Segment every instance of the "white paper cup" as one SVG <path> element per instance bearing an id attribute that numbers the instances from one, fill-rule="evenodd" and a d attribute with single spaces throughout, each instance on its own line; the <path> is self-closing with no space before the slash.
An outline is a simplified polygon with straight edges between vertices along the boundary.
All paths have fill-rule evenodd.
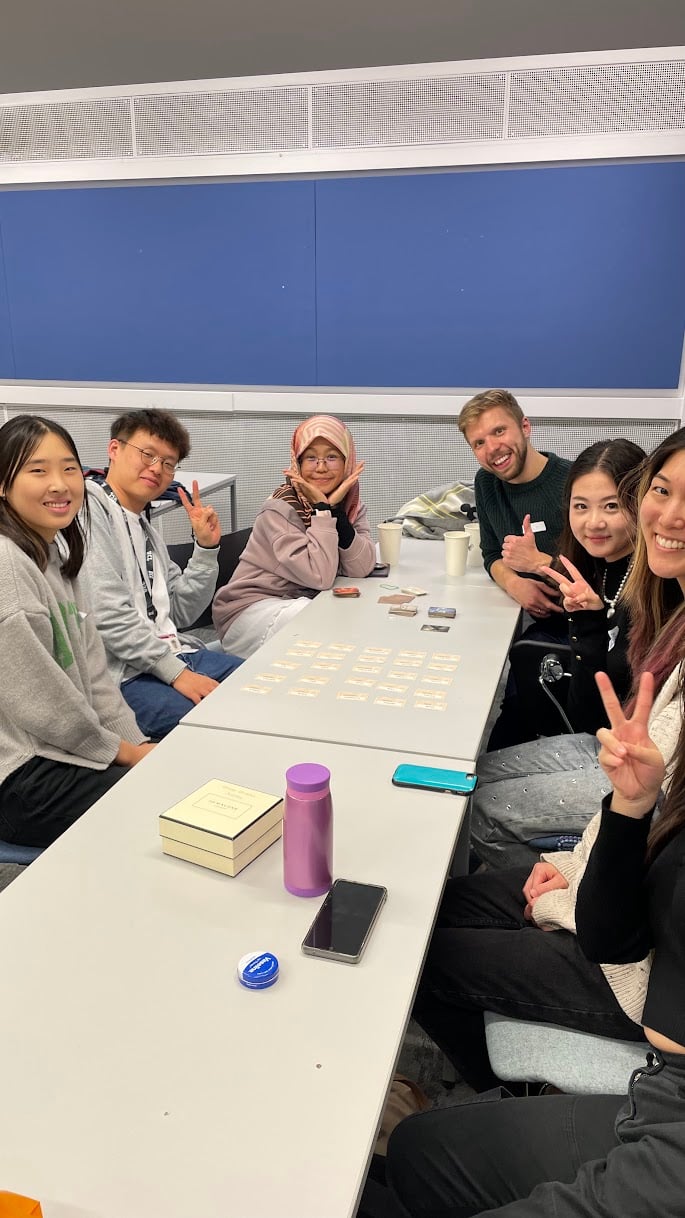
<path id="1" fill-rule="evenodd" d="M 465 573 L 469 544 L 469 535 L 464 531 L 453 531 L 444 533 L 446 573 L 451 576 L 461 576 Z"/>
<path id="2" fill-rule="evenodd" d="M 388 563 L 391 567 L 399 562 L 403 523 L 398 523 L 382 523 L 378 525 L 378 537 L 381 562 Z"/>
<path id="3" fill-rule="evenodd" d="M 480 546 L 480 529 L 479 524 L 474 522 L 465 524 L 464 529 L 469 538 L 469 549 L 467 563 L 467 568 L 477 568 L 483 566 L 482 554 Z"/>

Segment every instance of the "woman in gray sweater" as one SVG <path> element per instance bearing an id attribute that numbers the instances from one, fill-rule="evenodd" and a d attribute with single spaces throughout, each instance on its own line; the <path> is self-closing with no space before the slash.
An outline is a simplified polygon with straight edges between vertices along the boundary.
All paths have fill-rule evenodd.
<path id="1" fill-rule="evenodd" d="M 0 688 L 0 839 L 16 844 L 45 846 L 50 844 L 153 747 L 138 729 L 134 717 L 108 675 L 104 650 L 77 578 L 83 561 L 85 538 L 78 516 L 84 501 L 84 478 L 74 441 L 60 425 L 37 416 L 17 416 L 0 428 L 0 633 L 5 669 Z"/>

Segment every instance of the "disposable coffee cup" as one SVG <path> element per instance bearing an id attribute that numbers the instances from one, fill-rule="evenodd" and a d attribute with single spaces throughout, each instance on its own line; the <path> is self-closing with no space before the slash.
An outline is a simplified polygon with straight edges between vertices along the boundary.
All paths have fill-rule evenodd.
<path id="1" fill-rule="evenodd" d="M 381 562 L 394 566 L 399 562 L 402 531 L 402 522 L 398 523 L 382 523 L 378 525 L 378 535 L 380 558 Z"/>
<path id="2" fill-rule="evenodd" d="M 469 535 L 464 531 L 453 531 L 444 533 L 446 573 L 451 576 L 463 576 L 465 572 L 469 545 Z"/>
<path id="3" fill-rule="evenodd" d="M 478 523 L 467 523 L 464 527 L 465 532 L 469 538 L 469 548 L 467 560 L 467 568 L 477 568 L 483 566 L 482 554 L 480 546 L 480 528 Z"/>

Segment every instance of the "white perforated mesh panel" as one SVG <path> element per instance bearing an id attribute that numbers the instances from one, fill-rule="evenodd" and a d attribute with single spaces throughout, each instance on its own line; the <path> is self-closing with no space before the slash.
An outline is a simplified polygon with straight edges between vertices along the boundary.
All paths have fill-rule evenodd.
<path id="1" fill-rule="evenodd" d="M 258 151 L 265 152 L 307 148 L 307 88 L 295 87 L 216 92 L 190 93 L 137 97 L 134 102 L 138 155 L 183 155 Z"/>
<path id="2" fill-rule="evenodd" d="M 341 416 L 353 432 L 359 458 L 367 462 L 361 485 L 372 526 L 393 515 L 405 501 L 440 484 L 455 481 L 472 482 L 479 465 L 451 418 L 396 416 Z M 282 480 L 281 472 L 287 464 L 291 434 L 304 415 L 178 413 L 178 418 L 190 432 L 193 450 L 186 463 L 188 469 L 237 474 L 238 528 L 250 525 L 262 503 Z M 532 417 L 534 446 L 572 460 L 586 446 L 598 440 L 626 437 L 650 451 L 677 428 L 673 419 L 642 422 L 623 420 L 552 420 Z M 72 433 L 84 462 L 100 468 L 105 461 L 110 422 L 119 412 L 86 411 L 80 408 L 47 408 L 31 411 L 60 422 Z M 163 517 L 163 533 L 167 543 L 190 540 L 186 515 L 179 509 Z M 229 495 L 227 489 L 212 497 L 225 533 L 230 527 Z M 10 417 L 24 412 L 11 408 Z M 183 466 L 178 475 L 183 482 Z"/>
<path id="3" fill-rule="evenodd" d="M 608 65 L 512 72 L 508 128 L 507 134 L 509 138 L 648 131 L 661 131 L 685 128 L 685 62 L 676 61 L 642 64 Z"/>
<path id="4" fill-rule="evenodd" d="M 94 100 L 0 107 L 0 161 L 16 161 L 84 159 L 129 157 L 133 155 L 132 132 L 128 99 L 105 98 Z"/>
<path id="5" fill-rule="evenodd" d="M 505 73 L 388 81 L 362 81 L 314 87 L 312 91 L 312 143 L 314 148 L 332 148 L 422 144 L 468 140 L 501 139 L 503 132 Z"/>
<path id="6" fill-rule="evenodd" d="M 0 106 L 0 162 L 20 162 L 236 154 L 411 147 L 474 142 L 493 143 L 492 160 L 496 161 L 503 142 L 522 138 L 639 133 L 657 134 L 685 130 L 685 62 L 683 58 L 643 63 L 603 64 L 490 72 L 469 71 L 438 76 L 428 70 L 409 79 L 374 79 L 370 69 L 365 79 L 311 85 L 305 75 L 299 84 L 183 92 L 159 89 L 155 94 Z"/>

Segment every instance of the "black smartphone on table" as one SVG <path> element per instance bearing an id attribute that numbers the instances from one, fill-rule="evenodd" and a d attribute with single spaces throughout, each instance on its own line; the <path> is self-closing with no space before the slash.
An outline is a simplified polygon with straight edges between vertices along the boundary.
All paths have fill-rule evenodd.
<path id="1" fill-rule="evenodd" d="M 339 879 L 334 882 L 301 945 L 304 954 L 323 957 L 349 963 L 358 963 L 387 896 L 387 889 L 381 886 Z"/>

